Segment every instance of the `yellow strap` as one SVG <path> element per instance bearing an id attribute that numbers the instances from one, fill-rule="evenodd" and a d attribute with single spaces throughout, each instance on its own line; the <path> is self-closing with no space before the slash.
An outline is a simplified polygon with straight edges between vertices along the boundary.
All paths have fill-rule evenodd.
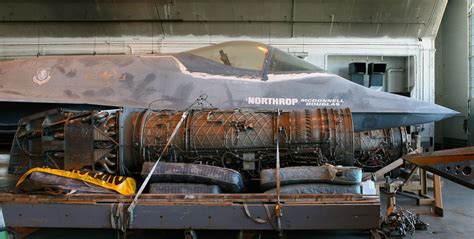
<path id="1" fill-rule="evenodd" d="M 21 177 L 16 185 L 17 188 L 21 183 L 23 183 L 30 174 L 34 172 L 41 172 L 59 176 L 84 181 L 108 189 L 113 190 L 123 195 L 134 195 L 136 188 L 136 183 L 134 179 L 130 177 L 107 175 L 109 174 L 100 174 L 82 171 L 74 170 L 65 170 L 46 168 L 32 168 Z"/>

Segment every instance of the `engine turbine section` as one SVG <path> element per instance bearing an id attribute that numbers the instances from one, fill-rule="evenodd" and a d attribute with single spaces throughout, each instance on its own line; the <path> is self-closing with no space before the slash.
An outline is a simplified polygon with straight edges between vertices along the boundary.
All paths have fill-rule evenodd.
<path id="1" fill-rule="evenodd" d="M 35 167 L 41 167 L 45 166 L 60 169 L 84 169 L 92 171 L 101 171 L 110 174 L 117 174 L 118 167 L 117 160 L 119 149 L 119 145 L 117 125 L 117 110 L 97 111 L 71 111 L 59 109 L 54 109 L 27 117 L 21 119 L 13 141 L 9 169 L 9 174 L 23 174 L 29 169 Z"/>
<path id="2" fill-rule="evenodd" d="M 408 152 L 410 140 L 405 127 L 401 127 L 399 128 L 394 128 L 375 130 L 363 132 L 358 132 L 354 134 L 354 141 L 355 165 L 362 168 L 366 171 L 372 172 L 384 167 Z"/>

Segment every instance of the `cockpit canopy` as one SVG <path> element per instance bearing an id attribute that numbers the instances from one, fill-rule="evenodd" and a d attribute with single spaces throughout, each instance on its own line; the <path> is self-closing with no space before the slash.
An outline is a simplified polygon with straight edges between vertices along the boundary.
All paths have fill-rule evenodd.
<path id="1" fill-rule="evenodd" d="M 245 69 L 254 70 L 262 70 L 266 56 L 269 50 L 268 46 L 264 44 L 256 42 L 244 41 L 232 41 L 209 46 L 189 51 L 187 53 L 206 58 L 215 62 L 229 66 Z"/>
<path id="2" fill-rule="evenodd" d="M 301 59 L 276 48 L 258 42 L 244 41 L 233 41 L 213 45 L 211 46 L 200 48 L 185 52 L 182 54 L 188 54 L 209 60 L 224 66 L 224 68 L 233 68 L 233 70 L 242 71 L 258 72 L 265 78 L 266 74 L 283 74 L 303 72 L 325 72 L 320 68 L 315 66 Z M 216 69 L 211 72 L 216 73 Z M 203 69 L 201 70 L 204 72 L 207 70 Z"/>

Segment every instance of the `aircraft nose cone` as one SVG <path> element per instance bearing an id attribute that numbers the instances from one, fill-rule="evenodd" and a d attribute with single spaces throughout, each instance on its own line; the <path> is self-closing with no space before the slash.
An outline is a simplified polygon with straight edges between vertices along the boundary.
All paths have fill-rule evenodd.
<path id="1" fill-rule="evenodd" d="M 456 111 L 440 105 L 434 104 L 430 107 L 432 107 L 432 114 L 434 114 L 438 115 L 438 118 L 435 120 L 433 121 L 437 121 L 452 117 L 453 116 L 458 115 L 461 113 Z"/>
<path id="2" fill-rule="evenodd" d="M 411 98 L 385 93 L 372 93 L 371 96 L 376 99 L 369 101 L 374 103 L 365 105 L 364 111 L 353 112 L 354 126 L 355 131 L 363 131 L 375 129 L 388 128 L 413 125 L 429 123 L 445 119 L 453 116 L 459 114 L 459 112 L 450 109 L 433 103 L 421 101 Z"/>
<path id="3" fill-rule="evenodd" d="M 301 83 L 298 93 L 308 91 L 311 84 L 311 95 L 307 98 L 330 99 L 340 99 L 340 103 L 339 107 L 346 107 L 351 109 L 353 116 L 354 131 L 358 132 L 378 129 L 391 128 L 429 123 L 441 120 L 459 114 L 458 112 L 430 102 L 423 101 L 413 98 L 371 89 L 334 75 L 328 74 L 322 76 L 318 75 L 298 82 Z M 293 88 L 290 84 L 287 88 Z"/>
<path id="4" fill-rule="evenodd" d="M 453 110 L 439 105 L 435 105 L 439 108 L 441 114 L 443 114 L 447 116 L 443 118 L 446 118 L 460 114 L 460 112 Z"/>

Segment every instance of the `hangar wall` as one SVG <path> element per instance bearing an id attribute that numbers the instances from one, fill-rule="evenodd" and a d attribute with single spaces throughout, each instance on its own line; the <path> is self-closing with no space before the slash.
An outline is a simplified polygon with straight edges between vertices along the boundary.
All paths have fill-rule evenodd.
<path id="1" fill-rule="evenodd" d="M 436 142 L 443 143 L 445 147 L 460 147 L 468 145 L 468 135 L 465 130 L 467 122 L 468 116 L 469 84 L 469 75 L 468 58 L 469 52 L 465 50 L 468 49 L 468 1 L 449 1 L 447 5 L 435 43 L 436 49 L 436 96 L 435 102 L 462 113 L 460 115 L 452 117 L 441 122 L 437 123 L 436 134 Z"/>
<path id="2" fill-rule="evenodd" d="M 81 53 L 85 54 L 162 52 L 161 43 L 170 42 L 171 37 L 178 36 L 176 43 L 188 44 L 178 49 L 197 47 L 185 42 L 200 36 L 209 43 L 218 41 L 219 36 L 256 38 L 271 43 L 271 39 L 295 39 L 296 44 L 300 43 L 300 39 L 317 39 L 351 38 L 360 38 L 359 43 L 371 43 L 371 39 L 381 38 L 403 43 L 403 38 L 412 39 L 432 38 L 436 36 L 446 4 L 447 0 L 319 0 L 251 0 L 235 1 L 213 0 L 204 1 L 190 0 L 176 0 L 172 1 L 156 0 L 115 1 L 105 0 L 62 1 L 46 0 L 22 0 L 20 1 L 2 1 L 0 9 L 0 55 L 14 56 L 44 54 L 64 54 Z"/>

